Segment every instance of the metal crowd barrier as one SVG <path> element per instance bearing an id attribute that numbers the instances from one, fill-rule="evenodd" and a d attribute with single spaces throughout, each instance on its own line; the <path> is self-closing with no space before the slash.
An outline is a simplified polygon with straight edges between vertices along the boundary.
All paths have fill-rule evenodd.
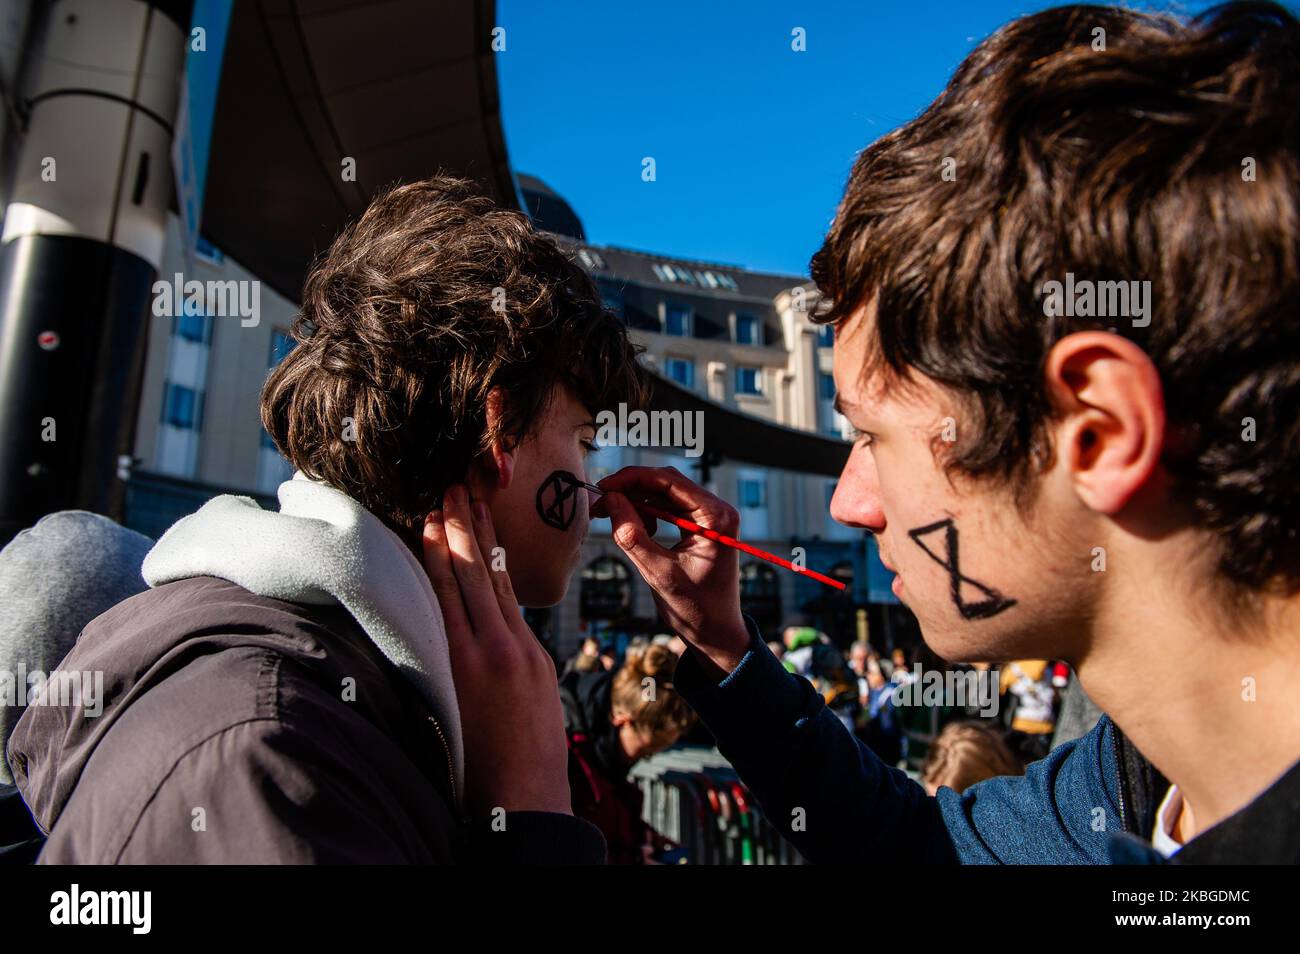
<path id="1" fill-rule="evenodd" d="M 683 863 L 725 865 L 766 864 L 802 864 L 806 862 L 766 817 L 725 758 L 715 749 L 682 747 L 662 753 L 634 765 L 630 776 L 643 792 L 643 820 L 657 831 L 680 845 Z"/>

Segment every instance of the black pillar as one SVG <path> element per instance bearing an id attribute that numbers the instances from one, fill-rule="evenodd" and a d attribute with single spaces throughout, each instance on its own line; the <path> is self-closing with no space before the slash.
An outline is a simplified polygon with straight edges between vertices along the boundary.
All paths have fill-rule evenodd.
<path id="1" fill-rule="evenodd" d="M 152 286 L 161 257 L 172 184 L 169 159 L 192 2 L 146 2 L 142 0 L 61 0 L 50 5 L 26 55 L 33 66 L 25 100 L 29 110 L 6 208 L 0 259 L 0 545 L 47 512 L 75 507 L 121 518 L 125 487 L 117 475 L 117 459 L 132 452 Z"/>

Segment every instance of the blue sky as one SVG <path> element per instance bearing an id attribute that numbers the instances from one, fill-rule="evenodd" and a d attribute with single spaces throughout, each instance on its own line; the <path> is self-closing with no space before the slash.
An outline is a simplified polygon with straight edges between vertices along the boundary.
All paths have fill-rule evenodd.
<path id="1" fill-rule="evenodd" d="M 576 0 L 498 0 L 497 23 L 506 29 L 506 50 L 497 55 L 502 115 L 512 166 L 542 178 L 572 203 L 593 242 L 802 275 L 829 222 L 855 155 L 870 142 L 914 116 L 940 92 L 953 70 L 978 41 L 1011 18 L 1057 4 L 1007 0 L 884 0 L 740 0 L 650 3 Z M 654 156 L 658 181 L 642 182 L 641 160 Z M 791 51 L 792 28 L 806 29 L 807 52 Z M 1161 9 L 1199 10 L 1208 2 L 1159 5 Z"/>

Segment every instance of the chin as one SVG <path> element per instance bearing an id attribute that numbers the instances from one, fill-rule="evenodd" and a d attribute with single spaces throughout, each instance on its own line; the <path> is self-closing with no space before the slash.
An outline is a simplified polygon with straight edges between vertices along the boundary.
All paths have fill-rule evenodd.
<path id="1" fill-rule="evenodd" d="M 952 663 L 993 662 L 1012 658 L 1016 640 L 1000 629 L 976 621 L 964 624 L 964 629 L 954 629 L 951 623 L 939 626 L 921 624 L 922 635 L 927 646 L 943 659 Z"/>
<path id="2" fill-rule="evenodd" d="M 941 627 L 928 627 L 922 624 L 922 633 L 926 643 L 942 658 L 951 662 L 1004 662 L 1017 659 L 1048 659 L 1061 657 L 1061 646 L 1053 636 L 1052 627 L 1036 628 L 1029 631 L 997 620 L 977 621 L 963 623 L 963 629 L 954 629 L 951 623 Z"/>
<path id="3" fill-rule="evenodd" d="M 569 582 L 568 577 L 553 581 L 534 578 L 532 586 L 516 593 L 518 603 L 521 607 L 538 609 L 551 607 L 556 605 L 562 601 L 567 592 Z"/>

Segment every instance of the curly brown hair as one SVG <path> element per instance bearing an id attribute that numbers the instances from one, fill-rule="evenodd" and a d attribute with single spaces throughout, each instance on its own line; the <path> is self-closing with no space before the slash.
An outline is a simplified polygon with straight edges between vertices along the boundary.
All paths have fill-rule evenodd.
<path id="1" fill-rule="evenodd" d="M 960 395 L 971 420 L 944 460 L 957 473 L 1006 479 L 1022 505 L 1033 499 L 1031 475 L 1053 460 L 1046 426 L 1054 414 L 1042 374 L 1050 347 L 1069 333 L 1114 323 L 1045 315 L 1040 290 L 1072 271 L 1096 280 L 1151 281 L 1150 326 L 1118 322 L 1115 331 L 1141 345 L 1159 371 L 1171 428 L 1164 461 L 1200 526 L 1218 535 L 1220 574 L 1247 590 L 1300 588 L 1300 364 L 1296 348 L 1296 312 L 1300 288 L 1300 24 L 1282 6 L 1243 2 L 1216 8 L 1190 21 L 1108 7 L 1068 5 L 1012 21 L 978 46 L 959 67 L 946 89 L 919 117 L 872 144 L 858 157 L 826 243 L 813 259 L 813 278 L 834 304 L 817 319 L 837 323 L 875 302 L 867 374 L 904 385 L 912 369 Z M 1247 418 L 1256 424 L 1255 440 L 1243 439 Z M 1106 49 L 1093 48 L 1102 29 Z"/>
<path id="2" fill-rule="evenodd" d="M 302 307 L 291 327 L 296 346 L 271 373 L 263 389 L 261 412 L 265 428 L 292 466 L 349 494 L 410 542 L 448 485 L 463 480 L 472 461 L 499 440 L 513 448 L 532 434 L 557 385 L 566 385 L 592 413 L 622 400 L 637 408 L 648 401 L 649 380 L 623 323 L 606 309 L 590 278 L 520 213 L 498 207 L 469 181 L 439 176 L 391 188 L 378 196 L 315 263 L 305 283 Z M 489 429 L 485 412 L 489 392 L 499 386 L 507 396 L 501 422 Z"/>

